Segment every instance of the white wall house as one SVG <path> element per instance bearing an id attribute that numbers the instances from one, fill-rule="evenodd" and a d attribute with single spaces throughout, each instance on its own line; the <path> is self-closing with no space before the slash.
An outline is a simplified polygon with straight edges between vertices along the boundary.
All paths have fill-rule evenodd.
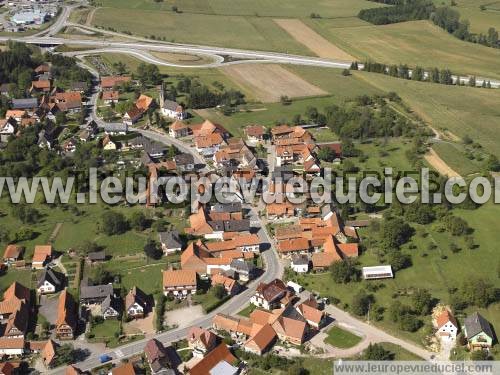
<path id="1" fill-rule="evenodd" d="M 457 322 L 451 313 L 447 310 L 445 310 L 436 318 L 437 324 L 437 330 L 436 334 L 441 340 L 446 341 L 454 341 L 456 338 L 458 330 Z"/>
<path id="2" fill-rule="evenodd" d="M 47 280 L 45 280 L 42 285 L 38 287 L 38 291 L 40 294 L 44 294 L 55 293 L 56 289 L 56 286 L 51 283 Z"/>

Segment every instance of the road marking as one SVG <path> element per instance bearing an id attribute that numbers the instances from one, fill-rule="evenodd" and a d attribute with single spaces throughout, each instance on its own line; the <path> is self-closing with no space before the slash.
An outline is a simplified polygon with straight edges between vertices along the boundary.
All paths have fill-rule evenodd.
<path id="1" fill-rule="evenodd" d="M 123 352 L 119 349 L 115 351 L 116 357 L 118 358 L 122 358 L 124 356 Z"/>

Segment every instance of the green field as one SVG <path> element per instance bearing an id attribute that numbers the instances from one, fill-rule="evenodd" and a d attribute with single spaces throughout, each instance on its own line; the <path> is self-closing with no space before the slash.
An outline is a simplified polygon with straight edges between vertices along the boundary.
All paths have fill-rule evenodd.
<path id="1" fill-rule="evenodd" d="M 500 1 L 478 0 L 456 0 L 456 6 L 452 8 L 456 10 L 460 13 L 461 19 L 470 21 L 470 30 L 475 33 L 481 33 L 486 34 L 489 27 L 495 27 L 498 31 L 500 28 Z M 442 0 L 434 0 L 437 6 L 442 5 Z M 486 8 L 483 10 L 479 9 L 482 4 Z"/>
<path id="2" fill-rule="evenodd" d="M 316 20 L 308 20 L 307 23 L 326 38 L 347 52 L 361 60 L 371 59 L 375 61 L 391 64 L 405 63 L 411 66 L 419 65 L 425 67 L 435 66 L 449 69 L 455 73 L 464 75 L 469 74 L 482 75 L 489 78 L 500 78 L 498 63 L 500 59 L 500 50 L 462 41 L 456 38 L 434 25 L 429 21 L 415 21 L 379 26 L 363 26 L 339 28 L 334 26 L 335 20 L 320 19 Z"/>
<path id="3" fill-rule="evenodd" d="M 475 142 L 480 143 L 486 151 L 500 156 L 500 145 L 497 141 L 498 137 L 498 129 L 500 125 L 500 108 L 498 104 L 500 100 L 500 90 L 450 86 L 403 80 L 377 74 L 358 72 L 354 74 L 384 91 L 395 91 L 423 120 L 436 129 L 450 132 L 454 135 L 461 138 L 467 135 Z"/>
<path id="4" fill-rule="evenodd" d="M 478 161 L 473 161 L 467 158 L 464 152 L 464 144 L 444 143 L 435 143 L 432 147 L 439 155 L 442 159 L 446 161 L 448 165 L 462 176 L 466 176 L 481 171 L 481 165 Z"/>
<path id="5" fill-rule="evenodd" d="M 391 359 L 398 361 L 411 361 L 422 360 L 422 358 L 417 356 L 416 355 L 397 345 L 392 343 L 387 342 L 380 343 L 380 344 L 385 350 L 389 351 L 393 354 L 393 358 Z"/>
<path id="6" fill-rule="evenodd" d="M 264 17 L 277 17 L 300 18 L 308 17 L 313 12 L 317 13 L 326 18 L 341 18 L 350 16 L 354 16 L 362 9 L 381 6 L 378 4 L 363 0 L 329 0 L 331 1 L 317 0 L 304 1 L 298 0 L 258 0 L 254 1 L 242 0 L 165 0 L 161 2 L 157 2 L 150 0 L 103 0 L 99 2 L 105 7 L 124 8 L 130 8 L 136 10 L 156 10 L 171 11 L 172 6 L 177 6 L 179 10 L 185 13 L 192 13 L 226 15 L 261 16 Z"/>
<path id="7" fill-rule="evenodd" d="M 326 343 L 338 348 L 344 348 L 344 349 L 353 347 L 357 345 L 361 341 L 360 337 L 349 332 L 337 326 L 334 326 L 327 332 L 327 336 L 324 341 Z"/>

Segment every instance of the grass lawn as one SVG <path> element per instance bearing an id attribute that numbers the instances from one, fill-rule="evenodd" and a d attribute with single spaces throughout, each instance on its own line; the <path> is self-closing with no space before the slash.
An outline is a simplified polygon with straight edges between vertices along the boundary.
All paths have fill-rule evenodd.
<path id="1" fill-rule="evenodd" d="M 249 317 L 252 312 L 256 309 L 256 306 L 252 304 L 250 304 L 243 309 L 237 313 L 239 315 L 245 317 Z"/>
<path id="2" fill-rule="evenodd" d="M 338 348 L 350 348 L 355 346 L 361 341 L 361 337 L 353 334 L 339 327 L 335 326 L 328 331 L 328 335 L 325 339 L 324 342 Z"/>
<path id="3" fill-rule="evenodd" d="M 469 74 L 481 75 L 492 78 L 500 78 L 500 72 L 497 67 L 500 56 L 500 50 L 462 41 L 449 34 L 428 21 L 415 21 L 377 26 L 373 25 L 341 28 L 332 26 L 336 20 L 322 19 L 306 20 L 309 25 L 326 38 L 347 52 L 361 60 L 370 59 L 389 64 L 407 63 L 411 66 L 419 65 L 424 67 L 435 66 L 449 69 L 453 72 L 464 75 Z"/>
<path id="4" fill-rule="evenodd" d="M 400 361 L 414 361 L 423 360 L 422 358 L 393 343 L 384 342 L 379 344 L 386 350 L 390 351 L 393 355 L 393 360 Z"/>
<path id="5" fill-rule="evenodd" d="M 387 91 L 394 91 L 425 121 L 433 127 L 439 130 L 451 132 L 454 136 L 462 138 L 467 135 L 475 142 L 480 143 L 486 151 L 494 154 L 500 157 L 500 145 L 497 141 L 498 129 L 500 125 L 500 109 L 497 104 L 500 100 L 500 91 L 466 87 L 450 86 L 403 80 L 382 75 L 362 72 L 356 72 L 355 75 L 365 80 L 381 90 Z"/>
<path id="6" fill-rule="evenodd" d="M 90 340 L 97 342 L 110 342 L 119 340 L 115 336 L 116 333 L 120 334 L 120 329 L 121 321 L 117 320 L 109 319 L 93 325 L 89 333 L 95 336 Z"/>
<path id="7" fill-rule="evenodd" d="M 463 176 L 464 176 L 481 171 L 481 166 L 479 162 L 473 161 L 467 158 L 464 152 L 464 144 L 442 143 L 435 143 L 432 147 L 439 155 L 442 159 L 446 161 L 449 166 Z"/>
<path id="8" fill-rule="evenodd" d="M 25 286 L 29 288 L 34 287 L 32 280 L 32 271 L 30 270 L 16 269 L 10 268 L 7 272 L 0 277 L 0 291 L 3 295 L 3 293 L 12 283 L 16 281 Z"/>

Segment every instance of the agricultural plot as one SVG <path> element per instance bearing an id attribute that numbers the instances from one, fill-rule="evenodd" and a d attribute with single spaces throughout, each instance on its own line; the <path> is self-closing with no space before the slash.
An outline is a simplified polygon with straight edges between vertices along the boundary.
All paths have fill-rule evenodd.
<path id="1" fill-rule="evenodd" d="M 301 20 L 295 19 L 276 19 L 275 22 L 292 36 L 295 40 L 304 45 L 319 57 L 349 61 L 354 61 L 353 57 L 341 49 L 331 43 L 306 25 Z"/>
<path id="2" fill-rule="evenodd" d="M 468 74 L 482 76 L 490 78 L 500 78 L 500 73 L 498 69 L 498 61 L 500 61 L 500 50 L 462 41 L 456 38 L 434 25 L 429 21 L 415 21 L 379 26 L 367 26 L 339 28 L 331 26 L 336 20 L 321 19 L 304 21 L 310 26 L 327 39 L 343 50 L 361 60 L 370 59 L 389 64 L 405 63 L 411 66 L 419 65 L 424 67 L 435 66 L 449 69 L 455 73 L 464 75 Z"/>
<path id="3" fill-rule="evenodd" d="M 278 65 L 264 64 L 237 64 L 221 68 L 222 71 L 243 88 L 253 92 L 253 96 L 263 102 L 274 102 L 279 101 L 281 96 L 286 96 L 290 98 L 301 97 L 325 95 L 327 92 L 313 85 L 286 69 Z"/>

